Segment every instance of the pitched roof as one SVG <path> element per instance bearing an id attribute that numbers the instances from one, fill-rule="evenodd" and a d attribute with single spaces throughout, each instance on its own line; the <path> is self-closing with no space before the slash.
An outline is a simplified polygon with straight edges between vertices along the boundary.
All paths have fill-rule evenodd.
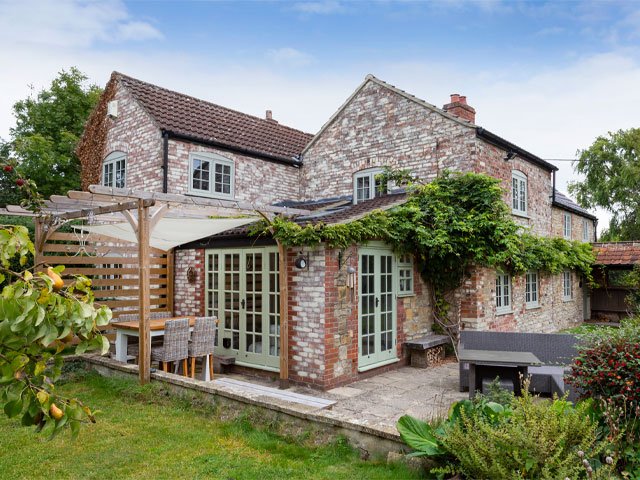
<path id="1" fill-rule="evenodd" d="M 593 249 L 596 256 L 595 265 L 619 266 L 630 266 L 640 264 L 640 242 L 629 241 L 627 242 L 599 242 L 593 244 Z"/>
<path id="2" fill-rule="evenodd" d="M 563 194 L 557 190 L 555 190 L 554 201 L 552 202 L 554 206 L 567 210 L 593 220 L 597 220 L 597 217 L 592 214 L 588 211 L 580 206 L 568 197 Z"/>
<path id="3" fill-rule="evenodd" d="M 407 202 L 407 194 L 403 192 L 391 192 L 390 194 L 363 201 L 353 205 L 351 198 L 325 199 L 306 202 L 282 202 L 282 205 L 313 210 L 311 214 L 293 219 L 291 220 L 303 226 L 310 224 L 315 225 L 321 223 L 327 225 L 349 223 L 357 220 L 376 210 L 387 210 Z M 251 230 L 251 224 L 222 232 L 214 237 L 231 237 L 246 236 Z"/>
<path id="4" fill-rule="evenodd" d="M 313 135 L 282 125 L 275 121 L 260 118 L 233 110 L 177 92 L 173 91 L 115 72 L 111 76 L 122 84 L 151 116 L 160 129 L 176 134 L 216 143 L 241 150 L 273 157 L 288 163 L 297 162 L 298 157 Z"/>

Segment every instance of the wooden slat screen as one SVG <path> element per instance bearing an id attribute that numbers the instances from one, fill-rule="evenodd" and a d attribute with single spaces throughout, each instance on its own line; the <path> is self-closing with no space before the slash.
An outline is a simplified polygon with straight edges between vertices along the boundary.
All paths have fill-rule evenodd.
<path id="1" fill-rule="evenodd" d="M 112 309 L 114 320 L 120 315 L 126 313 L 138 313 L 139 296 L 138 281 L 138 244 L 123 242 L 105 235 L 55 232 L 49 236 L 41 251 L 37 253 L 36 263 L 44 263 L 51 266 L 65 265 L 64 278 L 66 285 L 72 282 L 68 275 L 80 274 L 91 278 L 96 304 L 107 305 Z M 151 311 L 173 311 L 173 278 L 173 258 L 172 254 L 150 247 L 150 280 L 151 284 L 150 297 Z"/>

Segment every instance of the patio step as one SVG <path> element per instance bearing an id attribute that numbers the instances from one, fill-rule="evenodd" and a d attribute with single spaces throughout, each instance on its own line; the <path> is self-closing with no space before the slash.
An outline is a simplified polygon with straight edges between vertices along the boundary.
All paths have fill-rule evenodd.
<path id="1" fill-rule="evenodd" d="M 250 393 L 261 395 L 304 405 L 321 409 L 333 407 L 332 406 L 338 402 L 335 401 L 287 391 L 275 388 L 268 387 L 257 384 L 241 381 L 229 378 L 216 378 L 213 383 L 223 386 L 232 387 Z"/>

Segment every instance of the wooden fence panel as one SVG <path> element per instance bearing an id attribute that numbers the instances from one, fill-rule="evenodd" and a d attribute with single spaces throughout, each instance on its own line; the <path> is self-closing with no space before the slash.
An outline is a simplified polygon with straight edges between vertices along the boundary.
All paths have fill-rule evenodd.
<path id="1" fill-rule="evenodd" d="M 76 275 L 84 275 L 91 279 L 96 305 L 107 305 L 112 309 L 114 320 L 123 313 L 131 314 L 138 313 L 139 298 L 138 259 L 138 244 L 125 242 L 105 235 L 55 232 L 48 236 L 47 240 L 36 254 L 36 263 L 53 266 L 65 265 L 64 278 L 65 286 L 75 281 L 69 276 Z M 150 247 L 149 263 L 151 288 L 149 301 L 152 311 L 173 311 L 173 253 Z"/>

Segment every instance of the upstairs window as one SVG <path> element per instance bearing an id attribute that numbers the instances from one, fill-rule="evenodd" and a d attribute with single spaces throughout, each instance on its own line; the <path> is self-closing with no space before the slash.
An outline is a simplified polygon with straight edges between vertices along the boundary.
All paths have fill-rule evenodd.
<path id="1" fill-rule="evenodd" d="M 512 173 L 512 212 L 518 214 L 523 215 L 527 215 L 527 178 L 525 174 L 519 171 L 515 170 Z"/>
<path id="2" fill-rule="evenodd" d="M 510 275 L 506 274 L 496 273 L 496 289 L 495 293 L 496 297 L 496 313 L 507 313 L 511 312 L 511 282 Z"/>
<path id="3" fill-rule="evenodd" d="M 589 242 L 589 220 L 587 219 L 583 219 L 583 223 L 582 238 L 583 242 Z"/>
<path id="4" fill-rule="evenodd" d="M 539 294 L 538 274 L 535 272 L 530 272 L 526 274 L 525 281 L 525 299 L 526 307 L 530 308 L 539 306 L 538 300 Z"/>
<path id="5" fill-rule="evenodd" d="M 406 296 L 413 295 L 414 291 L 413 282 L 413 266 L 412 257 L 409 255 L 403 255 L 398 258 L 398 267 L 399 289 L 398 296 Z"/>
<path id="6" fill-rule="evenodd" d="M 376 175 L 382 174 L 382 169 L 378 168 L 372 168 L 374 169 L 369 169 L 359 172 L 354 175 L 354 190 L 353 203 L 356 204 L 359 202 L 375 198 L 387 192 L 387 188 L 386 184 L 381 190 L 381 185 L 380 180 L 376 179 Z"/>
<path id="7" fill-rule="evenodd" d="M 572 299 L 572 278 L 571 271 L 565 270 L 563 273 L 563 300 L 568 301 Z"/>
<path id="8" fill-rule="evenodd" d="M 102 181 L 103 186 L 118 188 L 126 188 L 126 152 L 116 151 L 108 155 L 103 162 Z"/>
<path id="9" fill-rule="evenodd" d="M 234 198 L 234 183 L 235 167 L 234 162 L 217 155 L 209 153 L 191 153 L 189 159 L 189 193 L 210 196 L 218 198 Z"/>
<path id="10" fill-rule="evenodd" d="M 563 216 L 563 237 L 568 240 L 571 240 L 571 233 L 572 235 L 571 229 L 572 225 L 571 224 L 571 214 L 569 213 L 564 213 Z"/>

